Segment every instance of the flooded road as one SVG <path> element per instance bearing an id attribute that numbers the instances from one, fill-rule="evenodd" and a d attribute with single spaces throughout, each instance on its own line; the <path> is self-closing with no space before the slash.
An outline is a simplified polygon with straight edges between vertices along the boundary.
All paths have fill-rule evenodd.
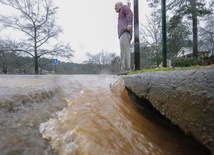
<path id="1" fill-rule="evenodd" d="M 15 76 L 9 75 L 2 75 L 0 79 L 0 149 L 1 155 L 91 155 L 170 155 L 206 155 L 211 154 L 207 149 L 192 138 L 187 136 L 176 127 L 163 123 L 151 113 L 138 108 L 134 102 L 129 96 L 124 87 L 123 79 L 119 76 L 107 75 L 40 75 L 42 76 L 30 75 Z"/>

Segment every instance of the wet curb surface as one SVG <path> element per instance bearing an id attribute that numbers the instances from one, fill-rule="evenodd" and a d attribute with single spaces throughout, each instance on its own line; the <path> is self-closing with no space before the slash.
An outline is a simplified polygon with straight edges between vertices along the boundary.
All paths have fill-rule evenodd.
<path id="1" fill-rule="evenodd" d="M 187 134 L 193 135 L 198 141 L 208 147 L 214 155 L 214 67 L 209 66 L 205 67 L 194 69 L 166 71 L 160 71 L 137 74 L 124 76 L 125 86 L 140 98 L 148 100 L 160 113 L 164 115 L 169 119 L 175 124 L 177 125 Z"/>

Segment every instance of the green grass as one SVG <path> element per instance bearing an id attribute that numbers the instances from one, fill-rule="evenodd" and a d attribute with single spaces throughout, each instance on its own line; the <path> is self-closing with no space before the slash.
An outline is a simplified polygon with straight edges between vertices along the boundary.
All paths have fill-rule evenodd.
<path id="1" fill-rule="evenodd" d="M 175 67 L 171 68 L 167 67 L 153 68 L 149 69 L 145 69 L 134 71 L 128 73 L 128 75 L 142 73 L 148 72 L 163 71 L 178 70 L 183 70 L 188 69 L 199 68 L 203 66 L 191 66 L 189 67 Z"/>

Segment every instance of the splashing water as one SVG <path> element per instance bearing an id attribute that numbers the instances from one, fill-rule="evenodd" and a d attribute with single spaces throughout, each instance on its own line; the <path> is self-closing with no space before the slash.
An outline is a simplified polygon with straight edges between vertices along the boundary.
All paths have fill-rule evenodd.
<path id="1" fill-rule="evenodd" d="M 137 109 L 129 98 L 127 93 L 124 87 L 123 80 L 112 76 L 81 76 L 79 77 L 74 77 L 73 79 L 80 89 L 77 93 L 71 94 L 68 99 L 68 107 L 64 108 L 55 118 L 52 118 L 47 122 L 40 124 L 40 131 L 43 135 L 43 137 L 49 139 L 52 146 L 59 151 L 59 155 L 79 155 L 88 154 L 92 155 L 97 154 L 102 155 L 125 154 L 129 155 L 146 154 L 164 155 L 179 154 L 200 153 L 200 150 L 194 150 L 189 151 L 190 146 L 194 148 L 198 147 L 197 143 L 192 140 L 190 140 L 178 131 L 165 125 L 162 125 L 154 120 L 147 118 Z M 187 144 L 191 142 L 192 146 Z"/>

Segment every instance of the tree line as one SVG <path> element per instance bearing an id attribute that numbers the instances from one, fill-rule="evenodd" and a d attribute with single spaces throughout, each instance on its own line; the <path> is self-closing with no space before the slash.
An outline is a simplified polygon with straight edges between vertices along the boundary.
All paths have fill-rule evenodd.
<path id="1" fill-rule="evenodd" d="M 38 64 L 38 74 L 105 74 L 115 74 L 119 72 L 120 68 L 120 61 L 119 57 L 112 53 L 108 53 L 108 52 L 103 50 L 99 53 L 93 55 L 88 53 L 88 60 L 80 64 L 81 63 L 64 62 L 59 60 L 55 63 L 53 58 L 47 58 L 43 57 L 39 59 Z M 33 74 L 35 73 L 34 66 L 34 58 L 28 56 L 18 55 L 17 53 L 13 52 L 1 52 L 0 50 L 0 66 L 2 67 L 0 73 L 5 74 Z"/>
<path id="2" fill-rule="evenodd" d="M 203 47 L 203 49 L 210 52 L 210 56 L 213 57 L 214 53 L 214 13 L 213 15 L 214 1 L 212 0 L 166 0 L 166 10 L 167 20 L 166 18 L 167 26 L 167 59 L 171 60 L 173 61 L 176 57 L 178 51 L 183 47 L 192 47 L 193 55 L 194 59 L 198 59 L 198 47 Z M 161 14 L 162 16 L 161 7 L 161 0 L 148 0 L 151 10 L 151 15 L 147 17 L 147 22 L 141 25 L 141 50 L 141 66 L 148 67 L 148 63 L 153 66 L 159 66 L 162 61 L 162 49 L 161 44 L 162 38 L 161 33 Z"/>

